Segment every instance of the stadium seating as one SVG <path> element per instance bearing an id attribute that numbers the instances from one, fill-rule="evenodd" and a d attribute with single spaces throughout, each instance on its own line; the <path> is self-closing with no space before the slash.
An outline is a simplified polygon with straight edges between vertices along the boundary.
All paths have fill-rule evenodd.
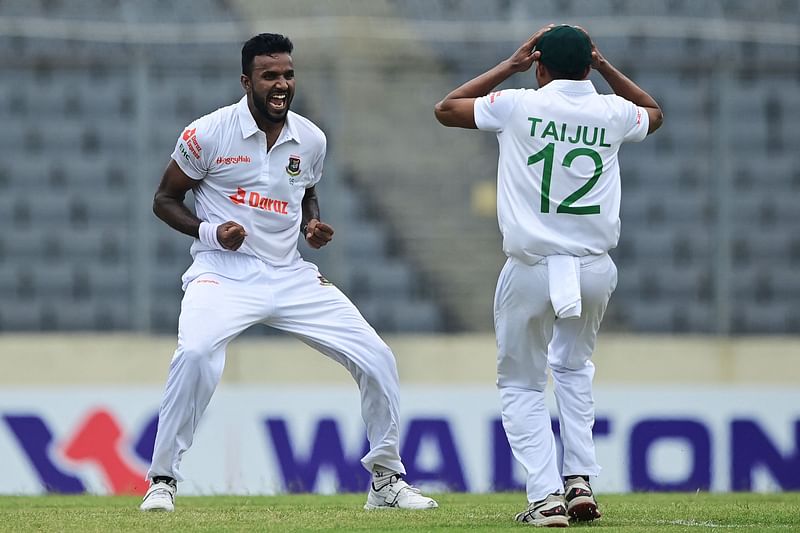
<path id="1" fill-rule="evenodd" d="M 800 47 L 792 45 L 611 33 L 608 16 L 681 19 L 701 18 L 798 24 L 800 3 L 694 0 L 402 0 L 314 3 L 313 13 L 395 16 L 398 21 L 464 22 L 467 26 L 521 20 L 597 23 L 605 29 L 598 40 L 605 54 L 655 96 L 668 118 L 654 139 L 622 148 L 622 239 L 613 254 L 621 274 L 605 327 L 622 332 L 716 332 L 716 289 L 728 286 L 737 304 L 730 323 L 733 333 L 787 333 L 798 329 L 800 245 L 794 211 L 800 200 L 800 157 L 795 140 L 800 137 Z M 0 331 L 132 329 L 137 287 L 147 287 L 152 331 L 174 333 L 180 301 L 180 276 L 189 263 L 189 238 L 168 229 L 150 215 L 150 198 L 182 128 L 194 119 L 240 98 L 237 43 L 157 44 L 139 48 L 132 44 L 0 35 L 3 81 L 0 85 L 0 142 L 5 156 L 0 174 L 0 295 Z M 301 253 L 349 295 L 379 331 L 490 330 L 492 288 L 503 259 L 495 220 L 471 209 L 473 187 L 493 178 L 497 144 L 492 136 L 441 129 L 432 118 L 431 105 L 450 89 L 512 52 L 519 43 L 512 34 L 491 40 L 462 41 L 443 38 L 404 43 L 398 57 L 391 41 L 347 42 L 356 64 L 382 65 L 355 79 L 337 79 L 339 63 L 312 66 L 293 105 L 318 120 L 330 137 L 325 179 L 318 185 L 324 217 L 337 229 L 334 245 L 318 252 L 301 243 Z M 31 0 L 0 3 L 0 16 L 129 23 L 246 22 L 248 2 L 214 0 L 174 1 Z M 272 3 L 270 12 L 299 17 L 310 3 Z M 132 278 L 141 253 L 148 254 L 148 280 Z M 718 284 L 719 265 L 730 265 L 730 278 Z M 530 84 L 530 77 L 517 76 L 509 85 Z M 605 91 L 604 82 L 594 73 L 592 79 Z M 399 64 L 387 67 L 383 54 Z M 728 234 L 730 250 L 719 239 Z"/>
<path id="2" fill-rule="evenodd" d="M 726 251 L 720 247 L 718 223 L 729 225 L 732 269 L 730 281 L 737 307 L 748 310 L 735 316 L 732 331 L 746 333 L 789 331 L 786 302 L 800 306 L 792 288 L 800 245 L 794 236 L 793 207 L 800 199 L 800 156 L 789 144 L 800 135 L 800 93 L 796 73 L 800 47 L 753 43 L 732 44 L 720 40 L 602 36 L 597 40 L 606 55 L 630 74 L 662 104 L 667 121 L 655 137 L 640 144 L 624 147 L 621 152 L 623 191 L 621 240 L 613 255 L 620 269 L 620 282 L 609 311 L 611 328 L 636 331 L 716 331 L 715 291 L 722 286 L 715 281 L 716 268 Z M 583 24 L 591 29 L 592 16 L 603 17 L 611 13 L 640 17 L 701 17 L 798 23 L 799 2 L 776 3 L 640 0 L 537 2 L 512 1 L 494 4 L 477 0 L 457 2 L 458 6 L 442 3 L 431 11 L 428 1 L 412 1 L 397 3 L 405 15 L 421 19 L 445 20 L 471 18 L 477 23 L 527 17 L 535 22 L 564 20 Z M 496 60 L 512 52 L 516 41 L 489 43 L 480 55 L 473 47 L 431 42 L 452 72 L 453 85 L 479 72 L 478 64 L 488 55 Z M 744 66 L 718 74 L 711 69 L 723 56 Z M 778 57 L 795 67 L 748 69 L 749 62 L 775 65 Z M 728 193 L 721 193 L 718 171 L 729 167 Z M 749 310 L 749 302 L 757 300 L 763 316 Z M 692 57 L 693 65 L 675 63 L 675 57 Z M 717 220 L 725 205 L 729 220 Z M 787 290 L 781 292 L 774 279 L 786 284 Z M 719 157 L 732 158 L 723 168 Z M 693 66 L 703 64 L 711 67 L 704 70 Z M 742 271 L 757 269 L 757 276 Z M 727 120 L 721 131 L 720 116 Z M 593 74 L 600 87 L 605 83 Z"/>
<path id="3" fill-rule="evenodd" d="M 132 65 L 107 60 L 106 54 L 124 54 L 125 45 L 69 41 L 58 51 L 73 53 L 79 60 L 59 62 L 51 41 L 32 39 L 0 39 L 29 60 L 5 71 L 0 93 L 0 143 L 13 156 L 0 172 L 0 222 L 13 229 L 0 237 L 0 289 L 5 297 L 0 305 L 0 330 L 92 330 L 128 329 L 133 300 L 132 261 L 134 235 L 128 224 L 142 217 L 133 210 L 145 208 L 153 235 L 146 247 L 152 255 L 149 281 L 152 330 L 174 332 L 180 299 L 180 276 L 191 261 L 187 250 L 192 241 L 151 220 L 150 206 L 138 204 L 133 180 L 152 175 L 146 190 L 152 191 L 182 128 L 195 118 L 241 98 L 236 61 L 237 47 L 228 45 L 224 63 L 214 58 L 224 54 L 210 46 L 196 45 L 190 53 L 173 46 L 151 47 L 146 95 L 138 94 Z M 336 246 L 319 253 L 301 245 L 305 254 L 333 277 L 343 290 L 353 293 L 356 305 L 372 301 L 397 304 L 389 311 L 371 312 L 374 327 L 383 331 L 430 331 L 441 323 L 437 304 L 425 298 L 411 267 L 402 257 L 393 257 L 387 228 L 361 208 L 363 201 L 346 181 L 338 180 L 329 154 L 326 181 L 320 187 L 322 206 L 337 230 Z M 73 2 L 37 1 L 0 3 L 0 15 L 108 21 L 177 21 L 218 22 L 237 19 L 226 3 L 218 0 L 126 3 L 77 0 Z M 155 157 L 132 165 L 139 141 L 140 134 Z M 137 133 L 137 115 L 145 105 L 149 131 Z M 23 298 L 26 303 L 17 315 L 12 312 Z M 302 113 L 301 96 L 294 105 Z"/>

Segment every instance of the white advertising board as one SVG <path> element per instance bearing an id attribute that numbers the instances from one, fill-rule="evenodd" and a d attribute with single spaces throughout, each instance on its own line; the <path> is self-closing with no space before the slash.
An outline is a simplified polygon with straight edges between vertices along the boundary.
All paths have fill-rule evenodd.
<path id="1" fill-rule="evenodd" d="M 598 492 L 663 491 L 800 490 L 800 390 L 789 388 L 666 386 L 642 388 L 605 385 L 596 389 L 595 443 L 603 471 L 593 484 Z M 281 387 L 227 386 L 217 391 L 197 433 L 193 447 L 183 456 L 181 494 L 270 494 L 295 491 L 305 492 L 366 491 L 368 475 L 358 463 L 366 445 L 356 387 L 298 385 Z M 0 395 L 0 494 L 19 494 L 87 492 L 101 494 L 142 492 L 156 427 L 161 388 L 27 387 L 5 389 Z M 429 489 L 479 492 L 522 489 L 524 476 L 511 455 L 500 424 L 498 393 L 493 388 L 464 386 L 406 386 L 401 391 L 402 419 L 401 450 L 409 481 Z"/>

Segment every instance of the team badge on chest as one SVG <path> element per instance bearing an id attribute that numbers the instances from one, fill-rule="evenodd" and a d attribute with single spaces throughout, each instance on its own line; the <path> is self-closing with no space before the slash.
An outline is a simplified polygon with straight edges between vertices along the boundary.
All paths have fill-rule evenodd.
<path id="1" fill-rule="evenodd" d="M 300 165 L 301 161 L 299 156 L 295 155 L 290 155 L 289 158 L 288 164 L 285 168 L 286 172 L 291 176 L 298 176 L 300 173 Z"/>

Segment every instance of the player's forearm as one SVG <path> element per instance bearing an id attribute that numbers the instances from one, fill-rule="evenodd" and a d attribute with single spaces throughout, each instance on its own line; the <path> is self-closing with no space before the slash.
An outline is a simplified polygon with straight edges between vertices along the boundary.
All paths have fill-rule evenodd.
<path id="1" fill-rule="evenodd" d="M 621 72 L 608 62 L 604 61 L 605 62 L 596 69 L 603 77 L 609 85 L 615 94 L 641 107 L 656 109 L 660 109 L 658 103 L 646 92 Z"/>
<path id="2" fill-rule="evenodd" d="M 320 212 L 318 200 L 315 190 L 311 189 L 307 189 L 301 204 L 302 211 L 301 232 L 303 232 L 310 220 L 315 219 L 320 220 Z"/>
<path id="3" fill-rule="evenodd" d="M 488 71 L 465 83 L 448 94 L 442 102 L 445 102 L 452 99 L 465 98 L 476 98 L 484 96 L 488 94 L 496 87 L 516 72 L 509 60 L 505 60 L 500 63 Z"/>
<path id="4" fill-rule="evenodd" d="M 455 126 L 469 128 L 475 128 L 474 118 L 472 108 L 475 99 L 487 95 L 496 87 L 517 71 L 510 60 L 505 60 L 493 68 L 477 77 L 465 83 L 451 92 L 441 101 L 434 106 L 434 113 L 438 121 L 445 126 Z"/>
<path id="5" fill-rule="evenodd" d="M 185 206 L 182 200 L 177 199 L 164 194 L 156 194 L 153 204 L 153 211 L 156 216 L 174 229 L 192 237 L 199 238 L 199 228 L 201 220 Z"/>

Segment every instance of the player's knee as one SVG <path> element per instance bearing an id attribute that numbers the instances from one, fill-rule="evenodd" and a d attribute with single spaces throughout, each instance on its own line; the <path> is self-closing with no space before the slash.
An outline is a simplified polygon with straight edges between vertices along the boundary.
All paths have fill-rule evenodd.
<path id="1" fill-rule="evenodd" d="M 529 390 L 540 392 L 544 392 L 547 385 L 547 377 L 537 377 L 520 375 L 518 376 L 498 376 L 497 383 L 498 389 L 511 388 Z"/>
<path id="2" fill-rule="evenodd" d="M 201 366 L 205 364 L 210 360 L 212 352 L 211 344 L 200 341 L 191 341 L 180 344 L 178 356 L 181 358 L 184 365 L 195 366 Z"/>
<path id="3" fill-rule="evenodd" d="M 383 371 L 396 372 L 396 359 L 393 352 L 391 350 L 386 344 L 382 343 L 380 345 L 376 345 L 374 352 L 375 367 Z"/>
<path id="4" fill-rule="evenodd" d="M 370 357 L 365 359 L 365 364 L 361 365 L 361 371 L 371 378 L 378 382 L 383 383 L 397 380 L 397 366 L 395 356 L 389 347 L 381 341 L 380 343 L 376 343 L 370 350 Z"/>
<path id="5" fill-rule="evenodd" d="M 579 369 L 585 366 L 585 360 L 579 360 L 572 358 L 574 359 L 567 359 L 556 362 L 552 361 L 550 362 L 550 366 L 551 372 L 556 373 L 565 373 L 574 371 Z"/>
<path id="6" fill-rule="evenodd" d="M 589 373 L 593 374 L 594 367 L 591 363 L 591 354 L 587 355 L 577 354 L 573 354 L 564 360 L 557 363 L 553 362 L 550 365 L 551 371 L 555 376 L 560 374 Z"/>

